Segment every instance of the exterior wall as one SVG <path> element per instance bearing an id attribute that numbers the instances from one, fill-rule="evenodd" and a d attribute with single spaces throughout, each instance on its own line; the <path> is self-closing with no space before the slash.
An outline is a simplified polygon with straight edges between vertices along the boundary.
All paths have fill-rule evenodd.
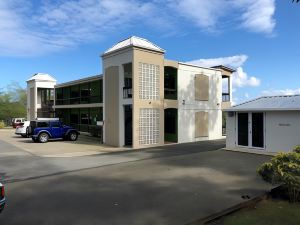
<path id="1" fill-rule="evenodd" d="M 105 68 L 105 85 L 106 89 L 105 100 L 106 104 L 105 111 L 106 124 L 105 129 L 106 137 L 105 142 L 110 145 L 116 146 L 120 146 L 119 139 L 119 78 L 120 80 L 119 73 L 119 67 L 117 66 L 110 66 L 112 67 Z"/>
<path id="2" fill-rule="evenodd" d="M 287 152 L 292 150 L 295 146 L 300 144 L 299 136 L 300 130 L 300 115 L 299 111 L 271 111 L 271 112 L 265 112 L 265 151 L 270 152 Z M 227 129 L 226 148 L 237 148 L 237 131 L 236 112 L 233 117 L 227 117 Z M 253 148 L 244 147 L 250 150 Z"/>
<path id="3" fill-rule="evenodd" d="M 133 53 L 132 49 L 125 49 L 125 50 L 103 56 L 103 61 L 102 59 L 103 67 L 103 98 L 104 112 L 103 116 L 104 124 L 104 132 L 107 126 L 109 126 L 106 122 L 108 111 L 105 109 L 110 103 L 106 101 L 106 96 L 112 94 L 112 90 L 106 87 L 106 78 L 107 74 L 105 72 L 106 69 L 113 66 L 118 66 L 118 73 L 119 77 L 118 82 L 118 112 L 117 119 L 119 120 L 118 129 L 116 130 L 118 138 L 119 139 L 117 145 L 113 145 L 119 147 L 126 145 L 125 144 L 124 111 L 124 105 L 132 104 L 132 99 L 124 99 L 123 97 L 124 77 L 123 64 L 132 63 L 133 61 Z M 108 134 L 104 133 L 104 143 L 110 144 L 106 140 Z"/>
<path id="4" fill-rule="evenodd" d="M 230 117 L 227 112 L 226 123 L 226 148 L 235 148 L 236 146 L 236 113 L 235 113 Z"/>
<path id="5" fill-rule="evenodd" d="M 299 137 L 300 131 L 300 111 L 284 111 L 280 112 L 266 112 L 266 150 L 270 152 L 275 152 L 282 151 L 284 152 L 291 151 L 296 145 L 300 145 L 300 141 Z"/>
<path id="6" fill-rule="evenodd" d="M 207 140 L 218 139 L 222 138 L 222 113 L 221 109 L 222 95 L 222 76 L 220 70 L 207 69 L 183 64 L 179 64 L 178 75 L 178 143 L 191 142 L 203 140 Z M 201 74 L 209 76 L 209 101 L 195 101 L 195 87 L 194 82 L 196 74 Z M 199 111 L 208 112 L 208 123 L 209 133 L 208 137 L 203 137 L 195 138 L 195 113 Z"/>
<path id="7" fill-rule="evenodd" d="M 140 135 L 139 127 L 139 123 L 140 109 L 146 108 L 150 108 L 159 109 L 159 143 L 156 145 L 163 145 L 164 143 L 164 83 L 164 54 L 156 52 L 144 50 L 142 49 L 134 48 L 133 55 L 133 148 L 143 147 L 147 147 L 150 145 L 139 145 L 139 133 Z M 144 100 L 139 98 L 139 62 L 144 63 L 153 64 L 159 66 L 160 75 L 159 80 L 159 100 Z"/>

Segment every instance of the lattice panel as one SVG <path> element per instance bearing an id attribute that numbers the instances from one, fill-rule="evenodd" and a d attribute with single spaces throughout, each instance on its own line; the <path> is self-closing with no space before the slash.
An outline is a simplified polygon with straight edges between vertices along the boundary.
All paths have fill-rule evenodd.
<path id="1" fill-rule="evenodd" d="M 159 84 L 160 70 L 158 65 L 143 63 L 139 63 L 139 97 L 140 99 L 151 100 L 158 100 L 159 98 Z"/>
<path id="2" fill-rule="evenodd" d="M 142 145 L 158 144 L 159 142 L 159 133 L 160 135 L 159 128 L 159 109 L 143 108 L 144 109 L 140 109 L 139 124 L 139 143 Z"/>

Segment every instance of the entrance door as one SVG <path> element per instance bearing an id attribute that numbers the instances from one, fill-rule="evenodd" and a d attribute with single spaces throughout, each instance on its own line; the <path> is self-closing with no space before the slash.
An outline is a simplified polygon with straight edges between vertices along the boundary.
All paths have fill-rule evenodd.
<path id="1" fill-rule="evenodd" d="M 248 118 L 248 113 L 238 113 L 238 145 L 243 146 L 248 146 L 249 144 L 249 130 L 248 123 L 249 125 Z"/>
<path id="2" fill-rule="evenodd" d="M 243 146 L 257 148 L 264 148 L 264 113 L 238 113 L 237 122 L 238 126 L 237 133 L 238 144 L 239 146 Z"/>
<path id="3" fill-rule="evenodd" d="M 133 132 L 132 125 L 132 105 L 125 105 L 124 108 L 124 121 L 125 141 L 125 145 L 132 145 L 132 130 Z"/>
<path id="4" fill-rule="evenodd" d="M 178 118 L 177 114 L 177 109 L 173 108 L 168 108 L 164 110 L 164 132 L 165 141 L 168 142 L 177 142 L 178 140 L 178 133 L 177 122 Z"/>
<path id="5" fill-rule="evenodd" d="M 264 147 L 264 114 L 262 113 L 252 113 L 252 145 L 253 147 L 262 148 Z"/>

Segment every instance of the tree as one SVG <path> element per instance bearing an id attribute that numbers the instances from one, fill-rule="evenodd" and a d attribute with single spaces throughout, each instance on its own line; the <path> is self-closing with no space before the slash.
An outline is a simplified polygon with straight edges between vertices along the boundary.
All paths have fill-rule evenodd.
<path id="1" fill-rule="evenodd" d="M 26 103 L 27 101 L 26 90 L 20 86 L 17 82 L 13 82 L 7 86 L 5 91 L 1 88 L 0 95 L 0 120 L 8 121 L 12 118 L 17 117 L 25 117 L 26 115 Z"/>

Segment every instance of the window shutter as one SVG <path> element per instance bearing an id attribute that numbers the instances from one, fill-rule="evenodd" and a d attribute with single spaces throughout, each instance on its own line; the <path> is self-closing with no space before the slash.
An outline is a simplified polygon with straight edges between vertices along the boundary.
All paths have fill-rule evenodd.
<path id="1" fill-rule="evenodd" d="M 209 136 L 208 121 L 208 112 L 207 112 L 200 111 L 195 113 L 195 137 L 207 137 Z"/>
<path id="2" fill-rule="evenodd" d="M 208 101 L 209 99 L 209 77 L 205 75 L 201 74 L 196 74 L 195 77 L 195 83 L 194 81 L 195 89 L 195 100 L 198 101 Z"/>

